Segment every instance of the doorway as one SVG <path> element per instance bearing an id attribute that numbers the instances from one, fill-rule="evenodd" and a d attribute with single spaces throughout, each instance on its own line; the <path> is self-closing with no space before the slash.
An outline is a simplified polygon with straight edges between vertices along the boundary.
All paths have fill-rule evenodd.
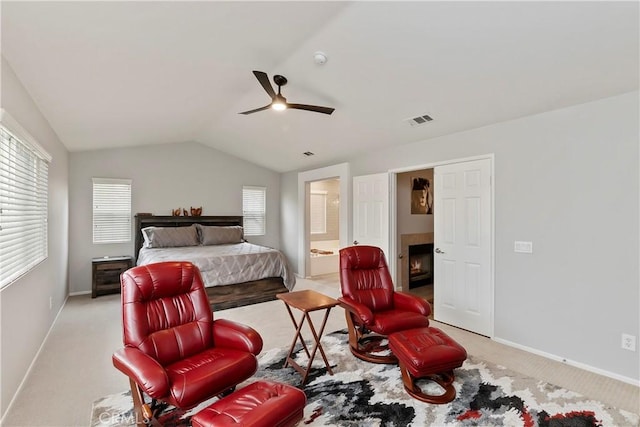
<path id="1" fill-rule="evenodd" d="M 396 240 L 399 244 L 397 248 L 398 254 L 396 271 L 397 275 L 396 287 L 405 292 L 409 292 L 424 297 L 433 307 L 434 301 L 433 266 L 434 231 L 433 192 L 433 186 L 434 168 L 424 168 L 396 174 Z"/>
<path id="2" fill-rule="evenodd" d="M 392 187 L 390 193 L 391 234 L 390 258 L 397 261 L 389 263 L 398 267 L 392 275 L 398 289 L 409 292 L 408 281 L 401 276 L 408 268 L 408 246 L 414 240 L 425 240 L 428 233 L 434 244 L 433 297 L 434 320 L 456 326 L 489 337 L 493 337 L 494 301 L 494 184 L 493 180 L 494 156 L 490 154 L 471 158 L 459 159 L 390 171 Z M 433 223 L 431 230 L 424 233 L 401 233 L 412 216 L 402 215 L 411 205 L 409 192 L 414 188 L 408 177 L 430 169 L 434 172 L 431 187 L 433 194 Z"/>
<path id="3" fill-rule="evenodd" d="M 298 236 L 301 236 L 298 240 L 297 273 L 300 277 L 310 278 L 310 251 L 311 247 L 310 242 L 311 229 L 309 212 L 310 210 L 310 199 L 311 185 L 313 182 L 333 179 L 339 180 L 339 201 L 338 205 L 339 227 L 339 247 L 342 248 L 348 245 L 349 233 L 350 227 L 348 219 L 349 207 L 349 203 L 351 196 L 350 185 L 349 185 L 351 178 L 348 164 L 344 163 L 336 165 L 298 173 Z"/>
<path id="4" fill-rule="evenodd" d="M 310 258 L 309 273 L 311 278 L 339 272 L 339 257 L 340 241 L 339 237 L 340 225 L 339 211 L 340 203 L 340 178 L 333 178 L 325 180 L 311 182 L 309 196 L 309 228 Z"/>

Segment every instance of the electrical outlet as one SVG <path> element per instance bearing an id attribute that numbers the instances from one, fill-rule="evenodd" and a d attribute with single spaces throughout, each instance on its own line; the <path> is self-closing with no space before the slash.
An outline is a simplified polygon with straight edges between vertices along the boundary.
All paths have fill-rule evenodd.
<path id="1" fill-rule="evenodd" d="M 622 340 L 621 345 L 622 349 L 628 350 L 631 351 L 636 351 L 636 338 L 635 336 L 623 333 L 622 336 Z"/>
<path id="2" fill-rule="evenodd" d="M 515 241 L 514 244 L 514 252 L 519 253 L 533 253 L 532 242 L 526 241 Z"/>

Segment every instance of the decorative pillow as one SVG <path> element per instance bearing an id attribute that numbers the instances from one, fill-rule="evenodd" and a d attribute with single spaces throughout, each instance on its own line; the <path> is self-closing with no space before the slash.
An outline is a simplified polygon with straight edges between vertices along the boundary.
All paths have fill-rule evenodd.
<path id="1" fill-rule="evenodd" d="M 194 225 L 181 227 L 146 227 L 141 230 L 145 240 L 144 247 L 151 248 L 176 247 L 193 246 L 198 246 L 199 244 L 197 229 Z"/>
<path id="2" fill-rule="evenodd" d="M 222 244 L 243 243 L 243 227 L 239 226 L 205 226 L 198 224 L 197 225 L 201 245 L 217 245 Z"/>

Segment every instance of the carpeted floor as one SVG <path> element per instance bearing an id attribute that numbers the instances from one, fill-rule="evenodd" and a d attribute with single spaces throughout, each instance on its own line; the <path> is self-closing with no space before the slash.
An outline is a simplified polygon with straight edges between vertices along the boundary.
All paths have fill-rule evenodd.
<path id="1" fill-rule="evenodd" d="M 447 405 L 431 405 L 413 399 L 403 389 L 399 368 L 394 365 L 378 365 L 364 362 L 352 356 L 348 349 L 346 331 L 337 331 L 323 337 L 323 346 L 335 375 L 328 375 L 320 359 L 316 360 L 308 381 L 303 388 L 308 398 L 303 425 L 316 426 L 545 426 L 553 427 L 604 426 L 639 426 L 639 415 L 610 407 L 600 402 L 587 399 L 579 394 L 523 375 L 475 358 L 471 356 L 456 372 L 457 399 Z M 99 399 L 93 404 L 91 426 L 124 427 L 134 425 L 131 399 L 128 391 Z M 291 368 L 282 368 L 286 349 L 276 349 L 261 353 L 259 370 L 250 382 L 260 379 L 269 379 L 300 386 L 300 375 Z M 189 416 L 204 407 L 207 403 L 186 413 L 175 410 L 167 412 L 162 421 L 164 426 L 189 426 Z M 302 351 L 297 354 L 303 364 L 306 354 Z"/>

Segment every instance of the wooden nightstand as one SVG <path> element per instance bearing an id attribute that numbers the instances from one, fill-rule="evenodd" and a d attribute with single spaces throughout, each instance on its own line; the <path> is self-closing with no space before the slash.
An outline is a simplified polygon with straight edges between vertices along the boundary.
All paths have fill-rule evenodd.
<path id="1" fill-rule="evenodd" d="M 92 259 L 92 298 L 102 295 L 119 293 L 121 288 L 120 279 L 121 274 L 133 266 L 133 258 L 130 256 L 114 256 L 110 257 L 101 257 Z"/>

